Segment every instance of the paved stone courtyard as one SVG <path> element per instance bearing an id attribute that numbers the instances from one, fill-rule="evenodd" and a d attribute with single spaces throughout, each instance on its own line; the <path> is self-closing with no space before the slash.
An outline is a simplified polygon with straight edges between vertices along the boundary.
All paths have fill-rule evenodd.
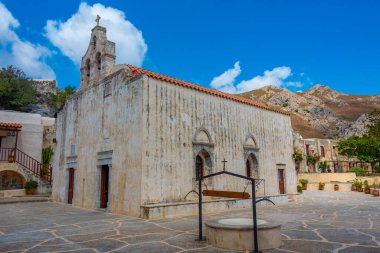
<path id="1" fill-rule="evenodd" d="M 211 247 L 204 242 L 196 241 L 197 231 L 197 216 L 173 219 L 150 221 L 124 216 L 74 208 L 67 205 L 48 202 L 39 203 L 17 203 L 0 205 L 0 252 L 137 252 L 160 252 L 164 253 L 179 252 L 232 252 Z M 304 202 L 300 204 L 290 204 L 275 206 L 260 206 L 258 212 L 260 218 L 280 221 L 283 225 L 283 244 L 282 248 L 265 252 L 305 252 L 309 253 L 320 252 L 380 252 L 380 199 L 357 192 L 315 192 L 304 192 Z M 207 215 L 207 219 L 212 219 L 224 217 L 251 217 L 251 210 L 243 210 Z"/>

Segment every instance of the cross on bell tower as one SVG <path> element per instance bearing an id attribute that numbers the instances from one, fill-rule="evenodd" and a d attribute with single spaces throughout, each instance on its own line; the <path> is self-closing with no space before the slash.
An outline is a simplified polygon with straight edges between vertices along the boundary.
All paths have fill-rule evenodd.
<path id="1" fill-rule="evenodd" d="M 97 24 L 98 27 L 99 25 L 99 23 L 101 18 L 98 14 L 96 17 L 96 20 L 95 20 Z"/>

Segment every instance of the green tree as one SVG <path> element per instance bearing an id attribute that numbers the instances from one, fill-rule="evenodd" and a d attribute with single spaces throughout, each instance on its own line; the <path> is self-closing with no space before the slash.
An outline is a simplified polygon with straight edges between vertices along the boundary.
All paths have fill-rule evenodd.
<path id="1" fill-rule="evenodd" d="M 380 139 L 375 136 L 371 135 L 365 135 L 361 137 L 353 136 L 355 137 L 349 137 L 348 139 L 340 141 L 338 144 L 338 150 L 339 154 L 344 155 L 350 157 L 357 157 L 361 161 L 365 161 L 371 163 L 372 172 L 375 173 L 376 169 L 376 164 L 380 159 Z"/>
<path id="2" fill-rule="evenodd" d="M 52 94 L 49 101 L 49 105 L 56 110 L 60 110 L 64 105 L 66 101 L 69 96 L 75 93 L 75 87 L 69 85 L 65 87 L 64 90 L 58 90 L 56 94 Z"/>
<path id="3" fill-rule="evenodd" d="M 5 109 L 9 109 L 14 110 L 31 103 L 36 103 L 36 91 L 30 79 L 27 79 L 24 72 L 22 70 L 12 66 L 8 66 L 0 70 L 0 106 Z"/>

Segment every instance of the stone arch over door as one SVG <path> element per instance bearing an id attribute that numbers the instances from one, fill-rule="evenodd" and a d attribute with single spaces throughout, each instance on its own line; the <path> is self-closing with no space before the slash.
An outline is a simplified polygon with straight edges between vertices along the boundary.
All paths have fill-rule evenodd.
<path id="1" fill-rule="evenodd" d="M 210 134 L 208 130 L 207 132 L 207 129 L 203 127 L 200 127 L 196 132 L 193 139 L 193 144 L 196 145 L 202 145 L 213 146 L 213 142 Z"/>
<path id="2" fill-rule="evenodd" d="M 257 151 L 259 150 L 259 147 L 255 138 L 253 135 L 248 135 L 245 140 L 244 145 L 244 149 L 252 150 Z"/>

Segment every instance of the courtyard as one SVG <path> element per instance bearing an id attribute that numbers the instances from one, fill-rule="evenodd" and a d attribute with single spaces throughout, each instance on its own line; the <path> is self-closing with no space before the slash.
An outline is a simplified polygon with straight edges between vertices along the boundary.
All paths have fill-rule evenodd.
<path id="1" fill-rule="evenodd" d="M 0 205 L 0 252 L 134 252 L 161 252 L 165 253 L 176 252 L 232 252 L 211 247 L 205 242 L 196 241 L 197 233 L 197 216 L 159 220 L 145 220 L 131 217 L 75 208 L 67 205 L 50 202 L 36 202 L 32 203 L 17 203 Z M 271 250 L 265 252 L 363 252 L 380 252 L 380 199 L 357 192 L 329 192 L 313 191 L 304 193 L 304 202 L 273 206 L 262 206 L 258 207 L 259 218 L 275 220 L 282 223 L 283 246 L 279 249 Z M 250 209 L 206 215 L 206 220 L 225 217 L 251 217 Z"/>

